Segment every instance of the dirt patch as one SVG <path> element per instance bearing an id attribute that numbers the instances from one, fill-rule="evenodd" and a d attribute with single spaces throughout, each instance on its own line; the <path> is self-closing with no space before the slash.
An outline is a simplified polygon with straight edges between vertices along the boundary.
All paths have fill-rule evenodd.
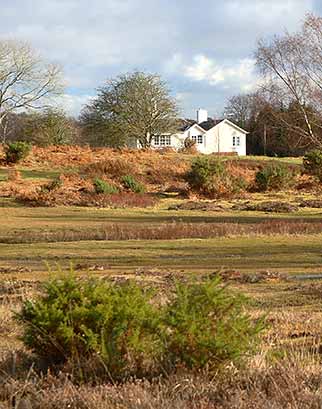
<path id="1" fill-rule="evenodd" d="M 32 271 L 30 268 L 22 266 L 14 267 L 1 267 L 0 265 L 0 274 L 7 274 L 24 273 L 31 273 Z"/>
<path id="2" fill-rule="evenodd" d="M 297 205 L 291 204 L 287 202 L 273 201 L 266 201 L 268 202 L 263 202 L 255 204 L 250 202 L 248 202 L 241 204 L 237 204 L 232 207 L 233 210 L 246 211 L 258 211 L 278 213 L 289 213 L 297 211 L 299 209 Z"/>
<path id="3" fill-rule="evenodd" d="M 322 200 L 317 199 L 314 199 L 310 200 L 303 200 L 299 203 L 299 207 L 317 208 L 322 208 Z"/>
<path id="4" fill-rule="evenodd" d="M 80 270 L 93 271 L 102 271 L 110 269 L 110 266 L 108 265 L 98 265 L 94 264 L 94 265 L 86 263 L 80 263 L 75 265 L 75 269 L 76 271 Z"/>
<path id="5" fill-rule="evenodd" d="M 286 275 L 278 272 L 266 271 L 261 271 L 253 273 L 246 273 L 235 270 L 222 270 L 210 274 L 210 275 L 206 276 L 212 278 L 218 276 L 225 282 L 235 282 L 243 284 L 254 284 L 263 282 L 280 281 L 284 281 L 287 279 Z"/>
<path id="6" fill-rule="evenodd" d="M 199 211 L 220 211 L 224 210 L 224 207 L 218 203 L 209 201 L 210 202 L 202 201 L 189 201 L 179 204 L 173 205 L 168 208 L 168 210 L 189 210 L 194 211 L 192 210 Z"/>

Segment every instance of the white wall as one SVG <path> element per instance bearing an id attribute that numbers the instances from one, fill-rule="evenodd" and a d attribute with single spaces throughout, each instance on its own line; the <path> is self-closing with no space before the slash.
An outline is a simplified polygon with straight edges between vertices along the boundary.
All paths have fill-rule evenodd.
<path id="1" fill-rule="evenodd" d="M 237 152 L 237 154 L 242 156 L 246 155 L 246 134 L 230 124 L 229 122 L 223 121 L 215 127 L 211 129 L 206 133 L 206 137 L 207 143 L 204 150 L 201 151 L 206 154 L 215 153 L 222 153 Z M 237 142 L 237 137 L 239 137 L 240 145 L 238 146 L 233 146 L 233 137 L 235 136 Z"/>
<path id="2" fill-rule="evenodd" d="M 184 133 L 184 139 L 188 138 L 188 136 L 191 140 L 193 136 L 203 135 L 203 142 L 202 144 L 196 143 L 196 146 L 197 150 L 203 153 L 206 149 L 207 142 L 206 131 L 201 128 L 198 126 L 195 125 L 190 128 Z"/>
<path id="3" fill-rule="evenodd" d="M 184 141 L 182 132 L 177 134 L 172 134 L 171 137 L 171 146 L 165 146 L 155 145 L 154 140 L 152 140 L 151 147 L 156 149 L 160 149 L 168 147 L 170 147 L 177 150 L 183 147 L 184 145 Z"/>
<path id="4" fill-rule="evenodd" d="M 217 127 L 217 136 L 219 139 L 219 146 L 220 152 L 237 152 L 238 155 L 242 156 L 246 156 L 246 134 L 226 121 L 222 121 Z M 239 138 L 240 143 L 239 146 L 233 146 L 233 137 Z"/>

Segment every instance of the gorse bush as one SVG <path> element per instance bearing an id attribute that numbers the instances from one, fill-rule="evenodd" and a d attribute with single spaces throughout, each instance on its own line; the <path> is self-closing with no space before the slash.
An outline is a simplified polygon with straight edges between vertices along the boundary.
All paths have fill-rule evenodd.
<path id="1" fill-rule="evenodd" d="M 118 193 L 118 189 L 114 186 L 101 179 L 97 178 L 95 178 L 93 182 L 95 193 L 100 194 L 113 194 Z"/>
<path id="2" fill-rule="evenodd" d="M 303 160 L 303 164 L 305 172 L 311 175 L 312 175 L 316 176 L 319 181 L 322 181 L 322 151 L 320 150 L 314 150 L 310 152 L 309 152 L 304 156 Z"/>
<path id="3" fill-rule="evenodd" d="M 99 356 L 104 364 L 108 369 L 108 374 L 115 379 L 125 377 L 131 374 L 141 375 L 142 360 L 144 359 L 148 368 L 159 351 L 159 340 L 157 336 L 158 315 L 157 310 L 150 302 L 152 295 L 151 291 L 145 292 L 142 288 L 130 283 L 119 286 L 92 279 L 78 281 L 73 275 L 67 275 L 60 279 L 55 279 L 45 284 L 43 296 L 36 302 L 26 301 L 17 319 L 24 324 L 24 331 L 23 340 L 26 346 L 39 356 L 53 363 L 65 362 L 70 360 L 76 364 L 81 360 L 93 356 Z"/>
<path id="4" fill-rule="evenodd" d="M 247 188 L 247 182 L 241 177 L 236 177 L 227 171 L 225 164 L 221 159 L 205 157 L 199 157 L 192 162 L 191 168 L 186 175 L 186 179 L 191 189 L 209 197 L 214 197 L 227 196 L 241 192 Z"/>
<path id="5" fill-rule="evenodd" d="M 291 186 L 294 182 L 294 173 L 285 165 L 280 164 L 276 163 L 277 164 L 271 164 L 264 167 L 255 174 L 255 180 L 256 188 L 261 191 L 273 190 L 277 190 L 286 188 Z"/>
<path id="6" fill-rule="evenodd" d="M 126 175 L 121 178 L 121 182 L 124 187 L 134 193 L 143 193 L 145 192 L 145 188 L 144 185 L 138 182 L 130 175 Z"/>
<path id="7" fill-rule="evenodd" d="M 263 322 L 252 323 L 250 318 L 243 310 L 246 300 L 243 296 L 233 294 L 221 285 L 220 277 L 208 279 L 202 283 L 196 281 L 189 284 L 177 283 L 173 300 L 167 307 L 165 317 L 165 326 L 171 335 L 166 338 L 166 348 L 169 353 L 170 362 L 174 365 L 180 363 L 191 369 L 200 369 L 207 366 L 210 371 L 216 370 L 229 361 L 237 362 L 255 343 L 257 335 L 263 327 Z"/>
<path id="8" fill-rule="evenodd" d="M 190 171 L 187 172 L 186 178 L 191 188 L 198 191 L 203 191 L 208 188 L 212 183 L 214 176 L 222 176 L 225 172 L 225 168 L 223 163 L 221 160 L 205 157 L 198 157 L 192 162 Z"/>
<path id="9" fill-rule="evenodd" d="M 32 147 L 30 143 L 22 141 L 18 141 L 16 142 L 10 143 L 4 147 L 5 155 L 5 159 L 7 163 L 17 163 L 26 158 L 30 152 Z"/>
<path id="10" fill-rule="evenodd" d="M 110 283 L 94 279 L 78 280 L 71 274 L 50 281 L 45 284 L 43 295 L 35 301 L 26 301 L 17 318 L 23 325 L 24 330 L 22 338 L 26 346 L 39 356 L 53 363 L 72 362 L 74 366 L 81 367 L 81 361 L 87 359 L 99 359 L 111 380 L 123 380 L 131 376 L 141 377 L 161 374 L 163 370 L 174 371 L 178 365 L 197 370 L 207 367 L 212 371 L 231 361 L 236 362 L 253 347 L 263 324 L 252 322 L 249 316 L 243 311 L 244 299 L 240 296 L 234 295 L 226 288 L 222 286 L 218 278 L 203 282 L 177 283 L 167 305 L 160 307 L 154 297 L 155 293 L 152 289 L 147 290 L 132 282 L 121 284 Z"/>

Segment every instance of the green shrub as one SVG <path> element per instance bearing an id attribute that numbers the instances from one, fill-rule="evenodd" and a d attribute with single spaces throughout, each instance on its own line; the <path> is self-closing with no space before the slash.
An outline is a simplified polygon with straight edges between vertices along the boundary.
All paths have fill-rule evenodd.
<path id="1" fill-rule="evenodd" d="M 190 171 L 186 174 L 186 179 L 193 190 L 202 191 L 206 190 L 212 184 L 214 176 L 222 177 L 225 173 L 225 167 L 222 161 L 217 159 L 205 157 L 197 157 L 192 163 Z"/>
<path id="2" fill-rule="evenodd" d="M 111 194 L 118 193 L 118 189 L 114 186 L 101 179 L 97 178 L 95 178 L 93 182 L 94 188 L 96 193 L 99 194 Z"/>
<path id="3" fill-rule="evenodd" d="M 303 164 L 305 172 L 311 175 L 313 175 L 317 177 L 320 182 L 322 181 L 322 151 L 320 150 L 314 150 L 310 152 L 309 152 L 304 156 L 303 160 Z"/>
<path id="4" fill-rule="evenodd" d="M 199 157 L 192 162 L 191 168 L 186 175 L 186 179 L 188 182 L 191 189 L 209 197 L 221 197 L 230 196 L 239 193 L 247 188 L 247 183 L 244 178 L 234 176 L 229 172 L 227 170 L 225 164 L 221 159 L 205 157 Z"/>
<path id="5" fill-rule="evenodd" d="M 16 141 L 18 142 L 9 143 L 9 144 L 5 146 L 4 151 L 5 149 L 5 159 L 7 163 L 17 163 L 27 157 L 31 150 L 32 146 L 30 143 L 22 141 Z"/>
<path id="6" fill-rule="evenodd" d="M 81 361 L 91 357 L 99 356 L 109 375 L 114 379 L 126 377 L 132 374 L 142 375 L 144 361 L 147 368 L 152 365 L 160 350 L 160 343 L 157 335 L 158 317 L 158 311 L 151 303 L 152 291 L 146 292 L 141 288 L 134 284 L 115 285 L 93 279 L 83 280 L 78 280 L 71 274 L 61 278 L 56 278 L 45 284 L 44 295 L 34 302 L 27 300 L 17 318 L 24 326 L 23 341 L 34 353 L 52 363 L 62 363 L 68 361 L 81 366 Z"/>
<path id="7" fill-rule="evenodd" d="M 21 310 L 17 315 L 18 321 L 23 324 L 23 333 L 22 337 L 24 344 L 40 357 L 53 364 L 69 362 L 75 367 L 81 367 L 84 360 L 98 361 L 112 380 L 123 380 L 131 376 L 160 375 L 165 369 L 170 372 L 175 370 L 178 366 L 198 370 L 206 367 L 211 371 L 215 371 L 229 362 L 238 362 L 246 353 L 251 351 L 257 340 L 257 335 L 263 327 L 261 320 L 254 323 L 244 309 L 245 301 L 243 297 L 232 293 L 216 278 L 201 282 L 177 283 L 166 306 L 160 307 L 154 299 L 155 292 L 151 289 L 146 290 L 134 283 L 117 284 L 95 279 L 78 279 L 72 274 L 52 279 L 44 285 L 43 294 L 35 301 L 25 301 Z"/>
<path id="8" fill-rule="evenodd" d="M 121 181 L 124 187 L 129 190 L 135 193 L 143 193 L 145 192 L 145 188 L 142 184 L 138 182 L 130 175 L 126 175 L 121 178 Z"/>
<path id="9" fill-rule="evenodd" d="M 287 166 L 277 163 L 275 164 L 271 164 L 264 167 L 256 173 L 255 180 L 256 186 L 258 190 L 262 191 L 273 190 L 277 190 L 289 187 L 294 183 L 294 174 Z"/>
<path id="10" fill-rule="evenodd" d="M 228 362 L 237 362 L 249 351 L 255 346 L 259 332 L 263 329 L 263 320 L 253 323 L 243 309 L 246 300 L 243 296 L 231 293 L 227 288 L 222 286 L 220 277 L 212 279 L 208 279 L 202 283 L 195 282 L 189 284 L 177 283 L 173 301 L 168 306 L 165 317 L 165 326 L 170 335 L 166 339 L 166 347 L 172 365 L 183 364 L 190 369 L 199 369 L 207 367 L 212 373 Z"/>

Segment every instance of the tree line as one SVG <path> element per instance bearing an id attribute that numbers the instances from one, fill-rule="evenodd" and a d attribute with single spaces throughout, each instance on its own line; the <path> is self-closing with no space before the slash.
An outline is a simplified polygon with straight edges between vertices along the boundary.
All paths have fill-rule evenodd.
<path id="1" fill-rule="evenodd" d="M 104 146 L 119 147 L 127 145 L 132 146 L 138 142 L 141 147 L 149 147 L 155 135 L 174 132 L 178 129 L 180 109 L 176 100 L 172 95 L 166 83 L 157 75 L 136 71 L 110 79 L 97 89 L 97 94 L 82 110 L 78 118 L 68 117 L 64 111 L 52 105 L 55 98 L 63 93 L 64 83 L 61 69 L 56 65 L 46 63 L 28 44 L 22 42 L 0 40 L 0 139 L 2 143 L 15 140 L 27 140 L 40 145 L 53 144 L 89 144 L 93 146 Z M 322 17 L 308 14 L 298 32 L 284 34 L 259 41 L 255 52 L 256 64 L 259 76 L 258 86 L 253 93 L 236 95 L 229 99 L 225 108 L 224 115 L 242 127 L 249 131 L 247 150 L 249 154 L 262 154 L 282 156 L 300 155 L 312 148 L 322 148 Z"/>

